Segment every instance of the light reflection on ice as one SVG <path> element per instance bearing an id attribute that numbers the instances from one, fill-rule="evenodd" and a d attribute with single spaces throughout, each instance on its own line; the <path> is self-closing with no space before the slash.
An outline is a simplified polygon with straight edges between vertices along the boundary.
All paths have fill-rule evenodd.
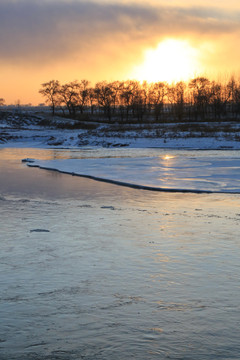
<path id="1" fill-rule="evenodd" d="M 177 156 L 167 154 L 162 157 L 162 158 L 167 161 L 175 158 Z"/>
<path id="2" fill-rule="evenodd" d="M 183 190 L 219 192 L 240 192 L 240 177 L 239 179 L 240 167 L 239 154 L 235 151 L 213 151 L 172 151 L 172 153 L 166 153 L 158 149 L 147 149 L 144 155 L 143 148 L 139 152 L 139 156 L 137 157 L 137 149 L 125 149 L 120 151 L 119 156 L 113 156 L 114 152 L 110 149 L 109 154 L 106 150 L 100 150 L 97 158 L 95 154 L 92 158 L 88 152 L 88 158 L 80 152 L 79 157 L 74 159 L 70 158 L 62 160 L 55 160 L 42 161 L 36 160 L 34 164 L 29 163 L 29 167 L 37 165 L 44 168 L 53 169 L 74 174 L 85 175 L 97 178 L 121 182 L 126 184 L 157 188 Z"/>

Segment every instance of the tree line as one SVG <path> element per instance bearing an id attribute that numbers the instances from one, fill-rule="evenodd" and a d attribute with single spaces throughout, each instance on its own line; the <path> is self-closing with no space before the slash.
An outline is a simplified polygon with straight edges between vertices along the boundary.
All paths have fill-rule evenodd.
<path id="1" fill-rule="evenodd" d="M 173 121 L 183 121 L 226 120 L 230 119 L 237 120 L 240 116 L 240 81 L 232 77 L 224 83 L 219 81 L 211 80 L 202 76 L 191 79 L 188 83 L 182 81 L 175 83 L 160 82 L 150 83 L 133 80 L 108 82 L 106 81 L 97 82 L 93 87 L 88 80 L 75 81 L 64 84 L 60 84 L 59 80 L 52 80 L 42 84 L 39 93 L 43 95 L 47 102 L 51 107 L 53 116 L 59 109 L 64 116 L 78 119 L 83 118 L 125 122 L 130 121 L 135 121 L 139 122 L 148 121 L 158 122 Z"/>

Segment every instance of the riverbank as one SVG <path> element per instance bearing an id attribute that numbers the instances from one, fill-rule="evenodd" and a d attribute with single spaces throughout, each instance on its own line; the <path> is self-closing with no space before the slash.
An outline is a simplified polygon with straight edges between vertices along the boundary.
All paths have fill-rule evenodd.
<path id="1" fill-rule="evenodd" d="M 192 149 L 240 149 L 240 124 L 232 121 L 224 122 L 176 123 L 140 124 L 106 124 L 76 121 L 59 117 L 52 118 L 45 114 L 39 114 L 31 113 L 29 114 L 16 114 L 9 117 L 3 117 L 0 122 L 0 147 L 9 147 L 70 148 L 78 148 L 84 146 L 90 146 L 110 148 L 130 147 L 135 148 L 157 147 L 161 148 Z"/>

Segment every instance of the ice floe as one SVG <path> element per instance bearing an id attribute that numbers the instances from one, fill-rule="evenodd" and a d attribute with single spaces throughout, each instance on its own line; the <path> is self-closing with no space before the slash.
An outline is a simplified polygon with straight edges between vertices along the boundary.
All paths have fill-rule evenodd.
<path id="1" fill-rule="evenodd" d="M 193 153 L 175 153 L 175 155 L 166 155 L 142 157 L 97 158 L 56 160 L 43 161 L 37 160 L 28 163 L 28 165 L 80 176 L 89 177 L 93 179 L 115 183 L 121 185 L 153 190 L 172 191 L 214 192 L 221 192 L 240 193 L 240 158 L 236 152 L 229 152 L 226 157 L 226 153 L 216 152 L 212 154 L 197 151 Z"/>

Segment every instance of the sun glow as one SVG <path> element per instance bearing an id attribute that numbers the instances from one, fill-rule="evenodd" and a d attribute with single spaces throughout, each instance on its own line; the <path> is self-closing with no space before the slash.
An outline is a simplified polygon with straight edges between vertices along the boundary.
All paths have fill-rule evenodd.
<path id="1" fill-rule="evenodd" d="M 188 80 L 196 75 L 200 71 L 199 60 L 199 51 L 193 47 L 186 41 L 171 39 L 167 39 L 160 43 L 155 50 L 147 50 L 145 53 L 145 59 L 142 65 L 136 67 L 133 72 L 133 77 L 140 81 L 144 81 L 145 80 L 149 82 L 166 81 L 170 83 L 183 80 L 184 81 Z"/>

